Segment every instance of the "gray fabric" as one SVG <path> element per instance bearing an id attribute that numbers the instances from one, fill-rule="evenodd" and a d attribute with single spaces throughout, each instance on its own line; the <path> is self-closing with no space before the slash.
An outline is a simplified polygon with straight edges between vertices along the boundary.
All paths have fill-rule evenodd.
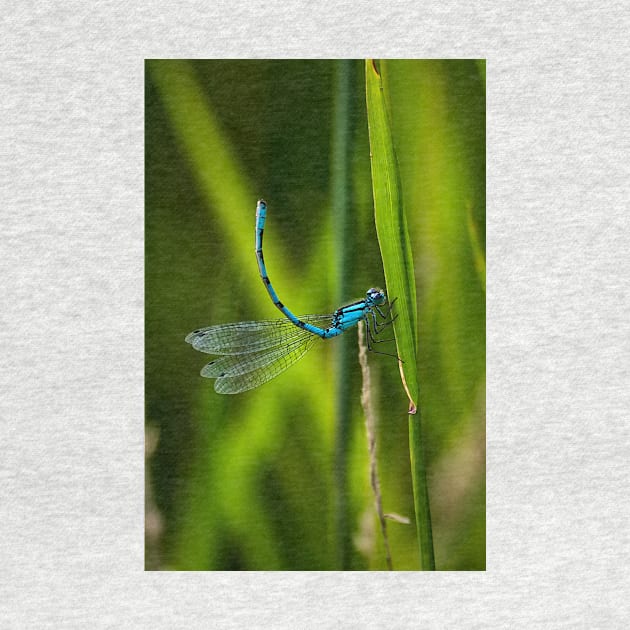
<path id="1" fill-rule="evenodd" d="M 4 628 L 166 627 L 381 628 L 626 627 L 628 615 L 629 506 L 627 489 L 630 397 L 628 383 L 628 157 L 630 153 L 628 55 L 629 14 L 624 2 L 577 2 L 493 3 L 192 2 L 67 4 L 46 2 L 6 5 L 2 27 L 2 133 L 0 155 L 2 203 L 0 412 L 2 455 L 0 625 Z M 488 571 L 468 574 L 200 573 L 182 575 L 143 572 L 143 71 L 144 57 L 365 57 L 488 57 Z"/>

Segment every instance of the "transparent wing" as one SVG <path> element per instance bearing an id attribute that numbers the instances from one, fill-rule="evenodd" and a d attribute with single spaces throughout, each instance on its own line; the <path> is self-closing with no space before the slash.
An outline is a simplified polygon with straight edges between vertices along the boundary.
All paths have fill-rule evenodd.
<path id="1" fill-rule="evenodd" d="M 184 339 L 197 350 L 208 354 L 231 355 L 237 355 L 258 352 L 282 345 L 298 342 L 306 335 L 317 339 L 317 336 L 305 331 L 286 319 L 271 320 L 251 321 L 216 325 L 199 329 L 192 332 Z M 333 315 L 307 315 L 299 317 L 303 321 L 324 328 L 328 327 L 332 323 Z"/>
<path id="2" fill-rule="evenodd" d="M 303 335 L 293 341 L 267 350 L 245 354 L 223 356 L 205 366 L 201 372 L 202 376 L 216 379 L 214 388 L 216 392 L 224 394 L 237 394 L 258 387 L 277 376 L 301 358 L 312 346 L 319 337 L 298 329 Z"/>

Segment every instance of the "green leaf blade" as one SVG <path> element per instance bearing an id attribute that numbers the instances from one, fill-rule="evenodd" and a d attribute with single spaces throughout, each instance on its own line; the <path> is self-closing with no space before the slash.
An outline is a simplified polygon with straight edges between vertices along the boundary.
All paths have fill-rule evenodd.
<path id="1" fill-rule="evenodd" d="M 412 249 L 402 202 L 400 183 L 388 113 L 380 75 L 373 61 L 367 60 L 366 65 L 366 90 L 376 230 L 381 251 L 389 299 L 397 298 L 396 311 L 397 317 L 393 324 L 401 370 L 401 376 L 410 401 L 410 413 L 416 412 L 418 400 L 417 359 L 417 314 L 415 281 Z"/>
<path id="2" fill-rule="evenodd" d="M 403 385 L 409 398 L 409 445 L 420 565 L 423 570 L 435 570 L 432 531 L 421 420 L 418 410 L 417 347 L 418 333 L 415 279 L 412 250 L 402 199 L 400 181 L 387 105 L 381 76 L 374 61 L 366 60 L 366 92 L 376 229 L 383 262 L 383 266 L 389 295 L 398 298 L 394 328 Z"/>

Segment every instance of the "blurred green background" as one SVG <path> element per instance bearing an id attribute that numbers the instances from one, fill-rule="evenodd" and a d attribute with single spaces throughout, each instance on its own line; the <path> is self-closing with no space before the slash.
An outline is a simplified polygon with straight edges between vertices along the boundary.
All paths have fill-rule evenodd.
<path id="1" fill-rule="evenodd" d="M 146 570 L 385 570 L 386 564 L 370 483 L 355 330 L 316 345 L 299 363 L 261 388 L 235 396 L 218 395 L 198 371 L 211 359 L 183 342 L 188 331 L 223 322 L 280 317 L 259 278 L 253 249 L 256 199 L 264 197 L 269 205 L 264 257 L 279 298 L 295 313 L 325 313 L 363 296 L 368 287 L 385 285 L 374 226 L 363 61 L 296 61 L 150 60 L 146 62 L 146 540 Z M 485 62 L 481 60 L 388 60 L 381 65 L 390 111 L 415 264 L 419 320 L 420 402 L 425 438 L 437 570 L 485 570 Z M 407 401 L 395 359 L 370 353 L 374 402 L 378 415 L 378 461 L 384 510 L 408 517 L 412 524 L 387 522 L 393 563 L 396 570 L 419 569 L 408 447 Z"/>

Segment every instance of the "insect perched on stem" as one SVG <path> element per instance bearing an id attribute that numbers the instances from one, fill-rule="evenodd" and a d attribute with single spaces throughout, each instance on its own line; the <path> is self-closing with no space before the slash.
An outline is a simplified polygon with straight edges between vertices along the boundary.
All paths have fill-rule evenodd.
<path id="1" fill-rule="evenodd" d="M 391 312 L 394 301 L 388 303 L 385 292 L 377 288 L 370 288 L 363 299 L 341 307 L 331 314 L 296 316 L 280 301 L 267 274 L 263 253 L 263 237 L 267 208 L 265 200 L 258 200 L 256 212 L 256 255 L 261 278 L 275 306 L 285 315 L 286 319 L 251 321 L 215 325 L 193 331 L 184 339 L 198 351 L 221 356 L 207 364 L 201 371 L 202 376 L 216 379 L 214 387 L 216 392 L 224 394 L 236 394 L 258 387 L 281 373 L 302 357 L 318 339 L 326 339 L 340 335 L 360 321 L 365 321 L 369 349 L 372 350 L 372 343 L 380 341 L 376 336 L 395 319 Z"/>

